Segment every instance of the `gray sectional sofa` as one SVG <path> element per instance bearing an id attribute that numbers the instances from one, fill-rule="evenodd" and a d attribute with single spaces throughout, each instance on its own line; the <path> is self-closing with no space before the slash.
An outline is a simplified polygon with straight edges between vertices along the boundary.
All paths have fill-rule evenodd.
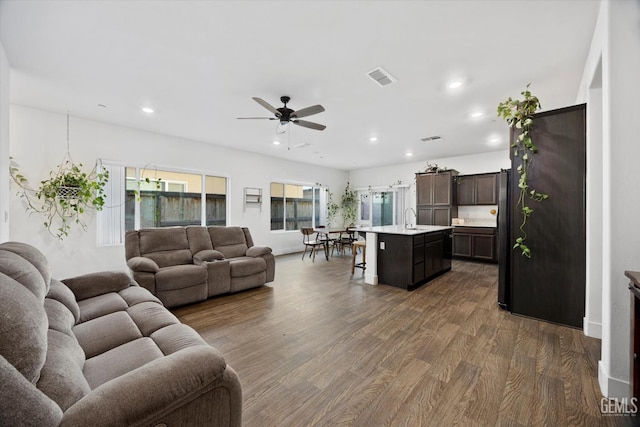
<path id="1" fill-rule="evenodd" d="M 199 226 L 177 227 L 153 228 L 128 231 L 125 236 L 125 248 L 127 263 L 136 282 L 158 297 L 166 307 L 173 307 L 203 300 L 216 295 L 230 293 L 261 286 L 274 280 L 275 270 L 275 260 L 270 247 L 256 246 L 247 227 Z"/>
<path id="2" fill-rule="evenodd" d="M 150 292 L 139 286 L 124 272 L 101 272 L 60 281 L 51 278 L 47 261 L 40 251 L 24 243 L 8 242 L 0 245 L 0 426 L 185 426 L 190 425 L 241 426 L 242 392 L 238 377 L 216 349 L 210 346 L 191 328 L 181 323 Z"/>

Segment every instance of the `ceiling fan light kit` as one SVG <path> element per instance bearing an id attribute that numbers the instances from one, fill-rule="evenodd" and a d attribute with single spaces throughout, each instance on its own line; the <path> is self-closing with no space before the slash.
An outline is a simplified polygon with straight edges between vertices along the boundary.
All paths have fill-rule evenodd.
<path id="1" fill-rule="evenodd" d="M 297 110 L 293 110 L 287 107 L 287 105 L 290 100 L 290 96 L 281 96 L 280 100 L 285 105 L 277 109 L 262 99 L 254 96 L 252 99 L 269 111 L 274 114 L 274 117 L 241 117 L 237 119 L 258 119 L 279 120 L 280 125 L 286 125 L 290 123 L 293 123 L 299 126 L 322 131 L 327 127 L 321 124 L 304 120 L 299 120 L 300 118 L 309 116 L 323 112 L 325 109 L 320 105 L 316 105 Z"/>

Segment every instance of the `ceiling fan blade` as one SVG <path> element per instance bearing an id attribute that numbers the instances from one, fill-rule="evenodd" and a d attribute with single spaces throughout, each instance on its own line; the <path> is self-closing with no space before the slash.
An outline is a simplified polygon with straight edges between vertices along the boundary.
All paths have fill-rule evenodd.
<path id="1" fill-rule="evenodd" d="M 236 119 L 261 119 L 274 120 L 278 120 L 277 118 L 273 117 L 239 117 Z"/>
<path id="2" fill-rule="evenodd" d="M 252 97 L 252 99 L 271 112 L 278 117 L 280 117 L 281 113 L 274 107 L 262 99 L 257 97 Z"/>
<path id="3" fill-rule="evenodd" d="M 320 124 L 316 123 L 302 120 L 292 120 L 293 123 L 300 126 L 308 128 L 323 131 L 326 127 L 327 126 Z"/>
<path id="4" fill-rule="evenodd" d="M 326 110 L 320 105 L 315 105 L 309 107 L 298 110 L 291 113 L 291 117 L 301 118 L 320 113 Z"/>

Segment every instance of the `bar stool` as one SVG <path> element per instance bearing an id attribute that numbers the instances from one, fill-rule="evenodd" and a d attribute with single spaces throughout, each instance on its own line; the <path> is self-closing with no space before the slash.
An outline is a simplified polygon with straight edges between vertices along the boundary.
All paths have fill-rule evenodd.
<path id="1" fill-rule="evenodd" d="M 352 253 L 351 274 L 353 275 L 356 267 L 358 268 L 366 269 L 366 241 L 354 241 L 352 244 Z M 362 263 L 356 263 L 356 256 L 358 247 L 362 249 Z"/>

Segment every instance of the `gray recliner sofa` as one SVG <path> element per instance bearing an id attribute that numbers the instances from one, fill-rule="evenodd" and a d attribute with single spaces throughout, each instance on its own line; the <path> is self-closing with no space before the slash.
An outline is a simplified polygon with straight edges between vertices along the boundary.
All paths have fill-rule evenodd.
<path id="1" fill-rule="evenodd" d="M 172 307 L 204 300 L 213 296 L 240 291 L 261 286 L 274 280 L 275 272 L 275 259 L 270 247 L 255 245 L 247 227 L 197 226 L 186 226 L 130 230 L 125 235 L 125 248 L 127 263 L 135 280 L 159 298 L 165 306 Z"/>
<path id="2" fill-rule="evenodd" d="M 210 346 L 191 328 L 183 324 L 145 289 L 139 286 L 124 272 L 101 272 L 59 281 L 51 278 L 47 262 L 43 254 L 33 247 L 22 243 L 8 242 L 0 245 L 0 426 L 153 426 L 157 425 L 180 426 L 192 425 L 241 426 L 242 392 L 238 377 L 217 350 Z"/>

